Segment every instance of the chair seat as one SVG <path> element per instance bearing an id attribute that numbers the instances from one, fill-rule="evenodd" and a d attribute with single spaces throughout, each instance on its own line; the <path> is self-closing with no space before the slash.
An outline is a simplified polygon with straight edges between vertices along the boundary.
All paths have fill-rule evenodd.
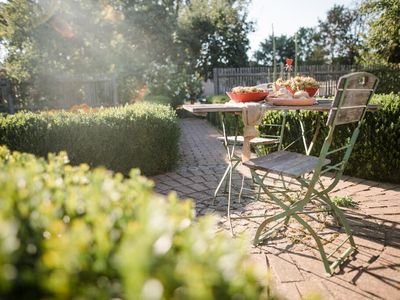
<path id="1" fill-rule="evenodd" d="M 297 153 L 285 151 L 278 151 L 267 155 L 246 161 L 243 164 L 251 169 L 260 170 L 277 174 L 282 175 L 293 177 L 299 177 L 305 174 L 314 170 L 318 164 L 319 158 L 313 156 L 309 156 Z M 330 163 L 330 159 L 325 159 L 323 166 Z"/>
<path id="2" fill-rule="evenodd" d="M 261 145 L 274 144 L 279 143 L 279 139 L 257 137 L 251 139 L 250 142 L 251 145 Z M 244 141 L 244 137 L 242 136 L 237 136 L 236 139 L 236 144 L 238 145 L 242 145 Z M 228 136 L 227 139 L 229 144 L 233 144 L 235 140 L 235 136 Z M 224 142 L 224 137 L 218 137 L 217 139 L 222 142 Z"/>

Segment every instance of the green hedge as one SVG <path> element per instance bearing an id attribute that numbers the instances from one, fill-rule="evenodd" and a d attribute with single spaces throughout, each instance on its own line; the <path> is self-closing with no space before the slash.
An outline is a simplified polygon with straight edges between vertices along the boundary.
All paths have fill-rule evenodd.
<path id="1" fill-rule="evenodd" d="M 345 174 L 361 178 L 389 182 L 400 183 L 400 95 L 392 94 L 385 95 L 374 95 L 372 102 L 381 105 L 378 111 L 372 113 L 368 111 L 364 124 L 345 171 Z M 300 116 L 303 120 L 306 128 L 315 128 L 318 117 L 322 125 L 326 123 L 327 114 L 322 114 L 315 112 L 305 111 L 298 114 L 289 111 L 284 138 L 284 146 L 288 145 L 299 137 L 301 132 L 298 120 Z M 261 134 L 274 134 L 273 129 L 266 124 L 278 124 L 282 121 L 280 113 L 271 111 L 266 113 L 261 125 L 259 127 Z M 341 144 L 344 136 L 352 129 L 352 125 L 341 126 L 338 138 L 334 143 Z M 313 155 L 319 155 L 319 149 L 323 142 L 324 129 L 320 137 L 315 145 Z M 213 125 L 220 127 L 218 114 L 209 114 L 208 118 Z M 288 149 L 292 151 L 304 151 L 302 141 L 300 140 Z M 233 119 L 231 115 L 228 120 L 228 128 L 233 128 Z M 307 137 L 309 142 L 312 138 L 312 132 L 308 132 Z"/>
<path id="2" fill-rule="evenodd" d="M 211 216 L 194 219 L 192 201 L 179 201 L 173 194 L 166 199 L 152 192 L 152 182 L 132 171 L 128 180 L 120 174 L 115 175 L 103 168 L 91 170 L 85 164 L 75 167 L 66 164 L 68 159 L 65 153 L 57 156 L 50 154 L 48 161 L 30 154 L 12 153 L 5 147 L 0 147 L 0 299 L 268 299 L 272 299 L 264 272 L 257 271 L 247 258 L 248 244 L 241 238 L 233 239 L 223 232 L 215 233 L 215 220 Z"/>
<path id="3" fill-rule="evenodd" d="M 72 164 L 88 163 L 91 167 L 102 165 L 110 169 L 128 174 L 129 170 L 134 167 L 140 168 L 145 175 L 152 175 L 170 170 L 175 166 L 178 159 L 178 152 L 179 129 L 175 112 L 167 106 L 145 103 L 104 109 L 95 112 L 42 112 L 38 113 L 22 112 L 14 115 L 0 116 L 0 144 L 8 145 L 9 149 L 27 152 L 46 157 L 49 152 L 67 151 Z"/>
<path id="4" fill-rule="evenodd" d="M 386 66 L 368 66 L 361 69 L 364 71 L 369 72 L 377 76 L 380 80 L 376 91 L 377 94 L 381 94 L 400 93 L 400 64 L 394 64 Z"/>
<path id="5" fill-rule="evenodd" d="M 235 116 L 231 114 L 227 114 L 225 115 L 226 121 L 225 120 L 226 130 L 228 134 L 229 135 L 234 135 L 235 133 L 235 120 Z M 209 122 L 220 130 L 222 130 L 222 126 L 221 115 L 220 113 L 208 113 L 206 117 Z M 212 104 L 218 104 L 227 102 L 231 99 L 226 95 L 214 95 L 216 96 L 211 96 L 207 97 L 207 103 Z M 243 123 L 240 121 L 238 125 L 239 127 L 239 132 L 243 132 Z M 240 115 L 239 118 L 240 120 Z"/>

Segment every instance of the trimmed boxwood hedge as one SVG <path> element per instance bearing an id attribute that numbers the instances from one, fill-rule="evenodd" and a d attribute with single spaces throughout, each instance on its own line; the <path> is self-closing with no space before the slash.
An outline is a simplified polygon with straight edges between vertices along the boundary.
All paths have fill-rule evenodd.
<path id="1" fill-rule="evenodd" d="M 24 153 L 10 152 L 5 146 L 0 149 L 0 299 L 273 299 L 267 284 L 265 271 L 256 270 L 247 257 L 248 243 L 242 238 L 233 239 L 223 232 L 216 233 L 216 222 L 211 216 L 194 219 L 192 201 L 179 201 L 172 193 L 167 199 L 153 192 L 153 183 L 132 170 L 127 180 L 119 172 L 115 175 L 103 168 L 90 169 L 84 164 L 75 167 L 65 164 L 69 160 L 64 152 L 57 156 L 50 153 L 48 160 Z"/>
<path id="2" fill-rule="evenodd" d="M 34 113 L 30 112 L 21 112 L 14 115 L 0 116 L 0 144 L 6 145 L 12 150 L 27 152 L 44 157 L 51 152 L 67 151 L 72 164 L 88 163 L 91 167 L 102 165 L 112 170 L 127 174 L 132 167 L 140 168 L 143 174 L 150 175 L 161 173 L 173 169 L 178 159 L 178 153 L 179 129 L 175 112 L 167 106 L 145 103 L 138 104 L 90 111 L 67 112 L 63 111 Z"/>
<path id="3" fill-rule="evenodd" d="M 372 103 L 380 104 L 380 108 L 375 112 L 368 112 L 366 116 L 365 121 L 358 139 L 346 168 L 345 174 L 361 178 L 389 182 L 400 183 L 400 95 L 392 93 L 387 95 L 374 95 Z M 315 128 L 317 119 L 321 117 L 321 124 L 326 124 L 327 113 L 323 114 L 309 111 L 304 111 L 299 113 L 289 112 L 287 119 L 287 124 L 285 129 L 284 144 L 286 146 L 299 137 L 301 132 L 299 127 L 298 118 L 301 117 L 305 124 L 306 128 Z M 271 129 L 267 124 L 279 124 L 281 121 L 281 115 L 277 112 L 270 112 L 266 113 L 261 125 L 259 127 L 261 134 L 272 134 Z M 340 144 L 342 140 L 352 128 L 352 124 L 339 128 L 340 132 L 335 143 Z M 313 155 L 319 155 L 319 149 L 323 142 L 323 130 L 315 144 Z M 220 128 L 220 122 L 217 114 L 209 114 L 208 119 L 211 123 Z M 302 140 L 291 146 L 288 150 L 293 151 L 304 151 Z M 228 118 L 228 128 L 233 128 L 233 117 Z M 310 141 L 312 137 L 312 132 L 309 132 L 306 138 Z M 218 98 L 219 101 L 226 98 Z"/>

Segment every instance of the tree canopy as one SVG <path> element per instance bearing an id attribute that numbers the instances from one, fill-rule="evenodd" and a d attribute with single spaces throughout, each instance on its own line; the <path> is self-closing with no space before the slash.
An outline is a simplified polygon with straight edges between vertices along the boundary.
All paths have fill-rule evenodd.
<path id="1" fill-rule="evenodd" d="M 9 75 L 18 82 L 31 81 L 41 74 L 83 74 L 112 73 L 129 75 L 131 84 L 138 87 L 143 86 L 150 71 L 156 66 L 171 66 L 172 70 L 187 74 L 190 82 L 194 74 L 206 78 L 212 76 L 212 68 L 219 66 L 241 66 L 248 63 L 247 51 L 249 46 L 247 35 L 252 29 L 252 23 L 247 20 L 246 0 L 143 0 L 139 1 L 117 0 L 94 1 L 88 0 L 15 0 L 0 4 L 0 43 L 7 51 L 5 66 Z"/>
<path id="2" fill-rule="evenodd" d="M 366 48 L 369 50 L 364 52 L 363 59 L 366 61 L 370 61 L 390 63 L 400 63 L 400 2 L 397 0 L 368 0 L 360 6 L 363 13 L 368 19 L 370 28 L 366 37 Z"/>
<path id="3" fill-rule="evenodd" d="M 349 8 L 342 5 L 335 5 L 327 12 L 326 17 L 318 20 L 318 26 L 311 28 L 300 28 L 294 36 L 276 36 L 277 60 L 282 62 L 282 56 L 293 56 L 294 47 L 293 40 L 297 35 L 298 47 L 298 63 L 303 64 L 321 64 L 328 63 L 335 64 L 374 63 L 400 63 L 400 2 L 396 0 L 364 0 L 360 5 L 353 8 Z M 259 50 L 255 52 L 254 57 L 258 64 L 272 64 L 272 35 L 260 44 Z"/>
<path id="4" fill-rule="evenodd" d="M 253 27 L 252 23 L 247 21 L 247 15 L 246 8 L 247 1 L 199 0 L 192 0 L 188 5 L 183 8 L 179 18 L 179 35 L 182 43 L 187 45 L 186 51 L 197 71 L 206 78 L 211 77 L 213 67 L 238 67 L 248 65 L 248 60 L 247 53 L 249 46 L 248 33 L 252 31 Z"/>

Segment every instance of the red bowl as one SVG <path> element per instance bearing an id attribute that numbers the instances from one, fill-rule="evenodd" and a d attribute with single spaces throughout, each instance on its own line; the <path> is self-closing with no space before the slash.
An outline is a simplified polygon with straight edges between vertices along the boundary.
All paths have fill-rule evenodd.
<path id="1" fill-rule="evenodd" d="M 311 88 L 306 88 L 304 89 L 309 95 L 311 97 L 315 96 L 316 92 L 317 94 L 318 88 L 309 87 Z"/>
<path id="2" fill-rule="evenodd" d="M 265 92 L 258 92 L 244 93 L 240 93 L 226 92 L 226 93 L 229 97 L 229 98 L 235 102 L 256 102 L 264 100 L 268 95 L 269 94 L 266 90 Z"/>

